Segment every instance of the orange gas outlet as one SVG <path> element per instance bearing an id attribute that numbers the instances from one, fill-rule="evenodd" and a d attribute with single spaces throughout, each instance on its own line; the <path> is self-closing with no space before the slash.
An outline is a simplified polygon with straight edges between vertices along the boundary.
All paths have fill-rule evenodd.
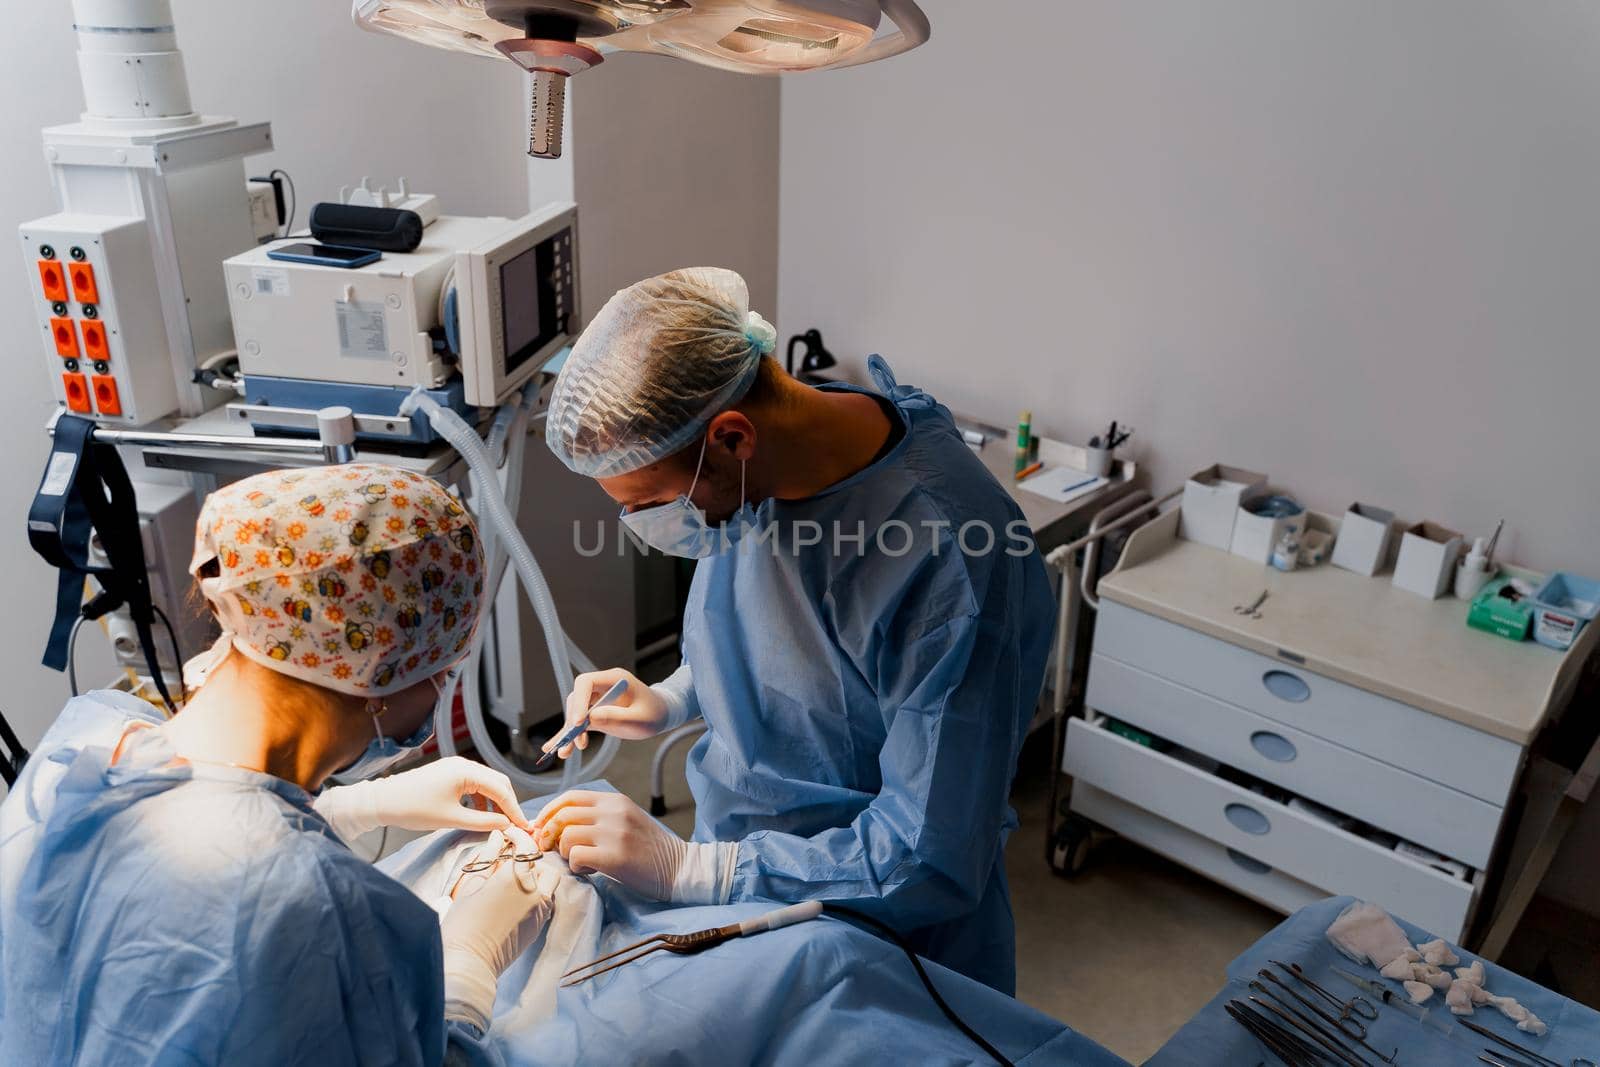
<path id="1" fill-rule="evenodd" d="M 68 409 L 75 413 L 87 414 L 91 412 L 91 407 L 87 382 L 83 374 L 64 373 L 62 377 Z"/>
<path id="2" fill-rule="evenodd" d="M 96 409 L 100 414 L 116 416 L 122 414 L 119 396 L 115 379 L 109 375 L 93 375 L 91 379 L 93 387 Z"/>
<path id="3" fill-rule="evenodd" d="M 80 324 L 85 354 L 86 358 L 93 361 L 110 359 L 105 323 L 97 320 L 82 320 Z"/>
<path id="4" fill-rule="evenodd" d="M 73 328 L 73 322 L 70 318 L 58 317 L 52 317 L 50 321 L 52 334 L 58 355 L 64 358 L 75 358 L 78 354 L 77 336 Z"/>
<path id="5" fill-rule="evenodd" d="M 72 287 L 76 300 L 80 302 L 93 304 L 99 301 L 93 267 L 86 263 L 73 263 L 70 268 Z"/>
<path id="6" fill-rule="evenodd" d="M 51 301 L 65 301 L 69 299 L 64 271 L 59 261 L 49 260 L 38 260 L 38 269 L 45 298 Z"/>

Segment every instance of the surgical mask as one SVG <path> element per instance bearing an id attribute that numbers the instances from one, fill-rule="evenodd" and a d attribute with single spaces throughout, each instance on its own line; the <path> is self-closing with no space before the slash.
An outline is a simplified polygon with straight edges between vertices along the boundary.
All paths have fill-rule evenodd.
<path id="1" fill-rule="evenodd" d="M 643 544 L 669 555 L 694 559 L 706 558 L 727 549 L 736 537 L 739 527 L 725 523 L 714 526 L 708 523 L 703 510 L 693 503 L 691 498 L 701 472 L 708 441 L 708 436 L 703 442 L 694 478 L 688 491 L 669 503 L 622 513 L 621 520 L 632 535 Z M 741 461 L 741 512 L 744 506 L 745 488 L 745 462 Z"/>
<path id="2" fill-rule="evenodd" d="M 335 777 L 346 784 L 378 777 L 427 743 L 435 734 L 435 717 L 431 714 L 410 737 L 400 740 L 384 735 L 377 712 L 372 714 L 375 737 L 355 761 L 335 773 Z"/>

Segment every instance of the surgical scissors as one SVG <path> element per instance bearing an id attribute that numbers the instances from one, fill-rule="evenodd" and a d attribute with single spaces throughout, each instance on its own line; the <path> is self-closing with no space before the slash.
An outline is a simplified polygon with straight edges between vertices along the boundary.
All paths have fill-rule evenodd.
<path id="1" fill-rule="evenodd" d="M 1235 605 L 1233 609 L 1235 613 L 1254 619 L 1260 619 L 1262 616 L 1259 610 L 1262 604 L 1269 598 L 1270 590 L 1264 590 L 1257 599 L 1248 606 L 1240 605 Z"/>
<path id="2" fill-rule="evenodd" d="M 813 900 L 785 907 L 733 924 L 684 934 L 670 933 L 655 934 L 571 970 L 562 975 L 561 987 L 572 986 L 641 958 L 656 951 L 664 950 L 681 955 L 695 954 L 735 938 L 773 930 L 817 917 L 823 911 L 822 902 Z"/>
<path id="3" fill-rule="evenodd" d="M 1268 961 L 1292 976 L 1328 1003 L 1339 1010 L 1341 1019 L 1348 1019 L 1353 1015 L 1369 1021 L 1377 1020 L 1379 1014 L 1377 1008 L 1365 997 L 1355 994 L 1348 1000 L 1342 1000 L 1308 977 L 1298 963 L 1285 963 L 1275 960 Z"/>
<path id="4" fill-rule="evenodd" d="M 1258 973 L 1259 978 L 1269 981 L 1287 993 L 1315 1015 L 1375 1055 L 1385 1063 L 1394 1064 L 1398 1054 L 1398 1047 L 1388 1056 L 1384 1055 L 1366 1041 L 1366 1028 L 1359 1020 L 1350 1017 L 1337 1018 L 1290 987 L 1269 970 L 1261 969 Z M 1256 981 L 1253 986 L 1261 988 L 1263 992 L 1268 992 Z"/>

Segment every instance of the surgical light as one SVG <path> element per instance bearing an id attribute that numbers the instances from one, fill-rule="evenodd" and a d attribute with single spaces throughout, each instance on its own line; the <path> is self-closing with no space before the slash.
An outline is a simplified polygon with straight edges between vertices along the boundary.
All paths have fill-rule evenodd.
<path id="1" fill-rule="evenodd" d="M 533 75 L 529 154 L 540 158 L 558 158 L 562 150 L 562 119 L 566 79 L 601 63 L 606 54 L 627 51 L 662 54 L 737 73 L 772 74 L 857 65 L 908 51 L 929 39 L 929 22 L 914 0 L 355 0 L 353 14 L 357 25 L 445 49 L 512 60 Z M 885 14 L 895 24 L 895 32 L 875 36 Z"/>

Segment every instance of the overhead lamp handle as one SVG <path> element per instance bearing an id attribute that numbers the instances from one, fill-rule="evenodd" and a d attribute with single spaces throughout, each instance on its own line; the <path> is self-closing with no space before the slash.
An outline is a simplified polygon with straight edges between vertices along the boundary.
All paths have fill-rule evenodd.
<path id="1" fill-rule="evenodd" d="M 914 0 L 880 0 L 883 13 L 894 22 L 897 32 L 875 38 L 844 60 L 830 65 L 830 70 L 864 64 L 908 51 L 926 42 L 931 37 L 931 26 L 928 18 Z"/>

